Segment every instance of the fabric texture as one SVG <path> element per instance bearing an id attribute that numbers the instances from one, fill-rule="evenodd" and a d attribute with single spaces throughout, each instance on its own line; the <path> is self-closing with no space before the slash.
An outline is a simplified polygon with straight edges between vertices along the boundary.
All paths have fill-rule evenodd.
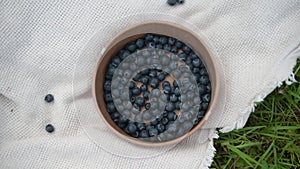
<path id="1" fill-rule="evenodd" d="M 75 2 L 67 1 L 0 1 L 0 8 L 0 161 L 0 168 L 207 168 L 211 164 L 214 152 L 213 143 L 213 138 L 217 138 L 216 128 L 222 128 L 222 132 L 228 132 L 234 129 L 243 127 L 254 108 L 254 102 L 260 101 L 276 87 L 281 85 L 284 80 L 289 84 L 294 81 L 292 69 L 300 55 L 300 0 L 279 1 L 260 1 L 256 0 L 244 2 L 229 0 L 224 1 L 194 0 L 187 0 L 184 4 L 171 7 L 167 5 L 165 0 L 116 1 L 89 1 L 79 0 Z M 109 40 L 119 32 L 132 25 L 153 20 L 172 22 L 187 27 L 205 41 L 216 59 L 220 68 L 222 86 L 217 106 L 201 130 L 187 139 L 176 145 L 158 148 L 141 147 L 130 144 L 111 133 L 97 113 L 91 92 L 92 75 L 100 54 Z M 47 93 L 53 94 L 55 98 L 54 103 L 45 103 L 44 98 Z M 45 131 L 45 127 L 49 122 L 55 126 L 55 132 L 50 134 Z"/>

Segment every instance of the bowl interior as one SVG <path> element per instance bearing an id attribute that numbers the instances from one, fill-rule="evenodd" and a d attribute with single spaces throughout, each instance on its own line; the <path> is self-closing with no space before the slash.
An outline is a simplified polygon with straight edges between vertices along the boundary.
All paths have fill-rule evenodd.
<path id="1" fill-rule="evenodd" d="M 171 144 L 176 143 L 189 136 L 201 127 L 211 113 L 211 109 L 214 107 L 219 89 L 219 81 L 216 64 L 209 51 L 205 45 L 199 37 L 194 33 L 185 28 L 171 23 L 163 22 L 148 22 L 131 27 L 118 34 L 109 42 L 96 67 L 95 74 L 94 73 L 93 92 L 94 100 L 96 104 L 99 114 L 103 118 L 105 122 L 112 130 L 115 133 L 119 136 L 131 142 L 139 145 L 148 146 L 156 146 L 167 145 Z M 200 54 L 200 58 L 203 62 L 209 74 L 212 89 L 211 98 L 209 105 L 204 117 L 197 126 L 184 135 L 175 139 L 163 142 L 148 142 L 129 136 L 114 123 L 106 109 L 106 104 L 103 98 L 104 92 L 103 85 L 105 81 L 105 74 L 110 61 L 118 52 L 121 49 L 128 43 L 133 41 L 141 37 L 144 37 L 146 33 L 150 33 L 168 36 L 173 37 L 183 42 L 191 47 Z"/>

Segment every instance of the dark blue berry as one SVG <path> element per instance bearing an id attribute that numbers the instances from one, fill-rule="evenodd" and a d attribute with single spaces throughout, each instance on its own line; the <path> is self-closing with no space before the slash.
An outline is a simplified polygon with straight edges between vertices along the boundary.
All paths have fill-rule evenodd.
<path id="1" fill-rule="evenodd" d="M 139 82 L 141 80 L 142 76 L 140 73 L 137 73 L 133 78 L 133 80 Z"/>
<path id="2" fill-rule="evenodd" d="M 149 73 L 149 76 L 152 77 L 156 77 L 157 75 L 157 71 L 153 69 L 151 69 Z"/>
<path id="3" fill-rule="evenodd" d="M 157 78 L 160 80 L 158 81 L 163 81 L 164 80 L 166 76 L 165 73 L 160 73 Z"/>
<path id="4" fill-rule="evenodd" d="M 111 118 L 114 119 L 118 119 L 120 117 L 120 113 L 116 112 L 115 112 L 111 114 Z"/>
<path id="5" fill-rule="evenodd" d="M 163 125 L 167 125 L 169 121 L 168 118 L 164 117 L 161 122 Z"/>
<path id="6" fill-rule="evenodd" d="M 152 88 L 157 88 L 159 84 L 159 80 L 156 78 L 151 78 L 149 83 Z"/>
<path id="7" fill-rule="evenodd" d="M 201 62 L 199 58 L 195 58 L 197 59 L 193 59 L 192 62 L 193 66 L 196 67 L 200 67 Z"/>
<path id="8" fill-rule="evenodd" d="M 163 45 L 161 44 L 156 44 L 155 48 L 159 49 L 163 49 Z"/>
<path id="9" fill-rule="evenodd" d="M 140 94 L 140 89 L 138 87 L 134 87 L 132 90 L 133 95 L 136 96 Z"/>
<path id="10" fill-rule="evenodd" d="M 150 69 L 145 69 L 141 71 L 140 74 L 146 76 L 144 75 L 149 75 Z"/>
<path id="11" fill-rule="evenodd" d="M 112 64 L 116 67 L 119 67 L 117 66 L 121 63 L 121 59 L 118 57 L 114 57 L 112 60 Z"/>
<path id="12" fill-rule="evenodd" d="M 141 78 L 141 82 L 146 85 L 149 83 L 149 77 L 147 76 L 145 76 Z"/>
<path id="13" fill-rule="evenodd" d="M 190 57 L 193 61 L 195 59 L 199 59 L 199 55 L 195 54 L 197 53 L 192 52 L 190 53 Z"/>
<path id="14" fill-rule="evenodd" d="M 181 95 L 181 91 L 180 91 L 179 87 L 176 87 L 174 91 L 174 93 L 176 96 L 180 96 Z"/>
<path id="15" fill-rule="evenodd" d="M 175 104 L 175 108 L 178 110 L 182 109 L 181 108 L 181 102 L 176 102 Z"/>
<path id="16" fill-rule="evenodd" d="M 202 110 L 207 110 L 208 106 L 208 103 L 206 102 L 202 102 L 201 104 Z"/>
<path id="17" fill-rule="evenodd" d="M 128 124 L 127 128 L 130 134 L 131 133 L 135 133 L 137 129 L 137 126 L 133 123 L 129 123 L 131 124 Z"/>
<path id="18" fill-rule="evenodd" d="M 105 96 L 104 100 L 107 102 L 111 102 L 112 101 L 112 97 L 111 94 L 107 93 L 109 94 L 105 94 Z"/>
<path id="19" fill-rule="evenodd" d="M 165 80 L 162 84 L 162 87 L 169 86 L 170 88 L 170 82 L 166 81 Z"/>
<path id="20" fill-rule="evenodd" d="M 201 71 L 200 70 L 198 67 L 194 67 L 192 71 L 194 75 L 195 74 L 197 74 Z M 200 74 L 199 73 L 199 75 L 200 75 Z"/>
<path id="21" fill-rule="evenodd" d="M 173 83 L 173 87 L 176 87 L 174 88 L 179 87 L 177 80 L 174 80 Z"/>
<path id="22" fill-rule="evenodd" d="M 150 98 L 150 92 L 146 91 L 143 93 L 144 100 L 145 99 L 146 100 Z"/>
<path id="23" fill-rule="evenodd" d="M 144 47 L 145 45 L 145 43 L 144 39 L 138 39 L 136 42 L 136 46 L 140 49 Z"/>
<path id="24" fill-rule="evenodd" d="M 132 89 L 137 86 L 136 85 L 133 81 L 130 81 L 129 84 L 129 89 Z"/>
<path id="25" fill-rule="evenodd" d="M 135 43 L 130 43 L 127 48 L 127 50 L 131 52 L 132 53 L 136 51 L 137 47 Z"/>
<path id="26" fill-rule="evenodd" d="M 108 104 L 107 102 L 107 111 L 110 113 L 112 113 L 116 111 L 116 110 L 115 106 L 113 102 L 109 102 Z"/>
<path id="27" fill-rule="evenodd" d="M 153 38 L 153 42 L 156 44 L 159 43 L 159 37 L 158 36 L 154 36 Z"/>
<path id="28" fill-rule="evenodd" d="M 204 111 L 199 111 L 197 115 L 197 119 L 199 119 L 203 118 L 204 114 Z"/>
<path id="29" fill-rule="evenodd" d="M 164 93 L 168 95 L 169 94 L 171 93 L 171 87 L 170 86 L 167 86 L 163 87 L 163 89 Z"/>
<path id="30" fill-rule="evenodd" d="M 144 98 L 142 97 L 138 97 L 135 99 L 135 104 L 136 102 L 137 106 L 141 107 L 144 106 L 145 102 Z"/>
<path id="31" fill-rule="evenodd" d="M 199 72 L 201 76 L 202 75 L 208 75 L 208 73 L 206 69 L 205 68 L 201 68 Z"/>
<path id="32" fill-rule="evenodd" d="M 177 0 L 177 3 L 182 4 L 186 1 L 183 0 Z"/>
<path id="33" fill-rule="evenodd" d="M 104 84 L 104 90 L 109 91 L 111 91 L 111 81 L 106 81 Z"/>
<path id="34" fill-rule="evenodd" d="M 188 56 L 184 53 L 182 53 L 178 55 L 179 59 L 182 61 L 186 61 L 187 57 Z"/>
<path id="35" fill-rule="evenodd" d="M 211 94 L 206 94 L 202 96 L 202 100 L 205 102 L 209 102 L 211 98 L 210 95 Z"/>
<path id="36" fill-rule="evenodd" d="M 191 52 L 191 48 L 185 45 L 185 46 L 182 47 L 183 52 L 187 54 L 189 54 Z"/>
<path id="37" fill-rule="evenodd" d="M 145 130 L 143 130 L 139 132 L 139 137 L 144 138 L 148 138 L 149 136 L 147 131 Z"/>
<path id="38" fill-rule="evenodd" d="M 168 40 L 168 44 L 172 46 L 175 44 L 176 40 L 175 38 L 169 37 Z"/>
<path id="39" fill-rule="evenodd" d="M 176 95 L 174 94 L 173 93 L 170 97 L 170 101 L 174 103 L 178 101 L 178 99 Z"/>
<path id="40" fill-rule="evenodd" d="M 124 59 L 130 55 L 130 52 L 127 50 L 125 51 L 124 52 L 121 56 L 120 54 L 120 59 L 124 60 Z"/>
<path id="41" fill-rule="evenodd" d="M 211 87 L 209 83 L 206 87 L 206 91 L 207 93 L 211 93 Z"/>
<path id="42" fill-rule="evenodd" d="M 157 135 L 158 134 L 158 130 L 154 128 L 151 129 L 147 132 L 149 132 L 149 136 L 152 137 Z"/>
<path id="43" fill-rule="evenodd" d="M 168 115 L 168 117 L 167 117 L 169 121 L 175 121 L 177 118 L 177 116 L 175 112 L 169 112 Z"/>
<path id="44" fill-rule="evenodd" d="M 206 93 L 206 86 L 201 84 L 198 84 L 198 91 L 201 96 L 203 94 Z"/>
<path id="45" fill-rule="evenodd" d="M 175 45 L 177 48 L 182 48 L 183 44 L 181 41 L 177 41 L 176 40 Z"/>
<path id="46" fill-rule="evenodd" d="M 175 46 L 173 46 L 170 51 L 172 53 L 177 54 L 178 50 L 179 49 Z"/>
<path id="47" fill-rule="evenodd" d="M 55 129 L 53 125 L 51 124 L 47 124 L 45 128 L 48 133 L 50 133 L 54 132 Z"/>
<path id="48" fill-rule="evenodd" d="M 139 132 L 137 131 L 133 132 L 135 133 L 130 133 L 131 136 L 137 138 L 138 138 L 139 134 Z"/>
<path id="49" fill-rule="evenodd" d="M 136 99 L 134 98 L 136 97 L 130 97 L 130 102 L 133 103 L 134 103 Z"/>
<path id="50" fill-rule="evenodd" d="M 168 103 L 165 108 L 166 111 L 171 112 L 175 110 L 175 105 L 172 103 Z"/>
<path id="51" fill-rule="evenodd" d="M 162 35 L 159 39 L 159 43 L 161 43 L 163 45 L 167 43 L 168 41 L 167 37 L 163 36 Z"/>
<path id="52" fill-rule="evenodd" d="M 155 120 L 150 121 L 150 124 L 154 126 L 158 124 L 158 120 L 157 119 L 153 119 Z"/>
<path id="53" fill-rule="evenodd" d="M 49 103 L 53 101 L 54 101 L 54 96 L 51 94 L 47 94 L 45 97 L 45 101 Z"/>
<path id="54" fill-rule="evenodd" d="M 148 48 L 155 48 L 155 43 L 153 42 L 149 42 L 147 45 Z"/>
<path id="55" fill-rule="evenodd" d="M 167 2 L 170 6 L 174 6 L 176 4 L 176 0 L 167 0 Z"/>
<path id="56" fill-rule="evenodd" d="M 171 46 L 168 44 L 164 44 L 163 49 L 167 51 L 171 51 Z"/>
<path id="57" fill-rule="evenodd" d="M 146 34 L 145 39 L 147 41 L 152 41 L 154 37 L 154 35 L 149 33 L 150 34 Z"/>
<path id="58" fill-rule="evenodd" d="M 140 86 L 140 90 L 144 92 L 145 91 L 147 91 L 147 86 L 143 84 L 143 85 Z"/>
<path id="59" fill-rule="evenodd" d="M 145 123 L 137 123 L 137 125 L 136 125 L 138 130 L 141 131 L 146 129 Z"/>
<path id="60" fill-rule="evenodd" d="M 208 76 L 202 76 L 199 78 L 199 82 L 204 85 L 207 85 L 209 83 L 209 79 Z"/>
<path id="61" fill-rule="evenodd" d="M 145 105 L 145 109 L 148 110 L 151 108 L 151 104 L 150 103 L 146 103 Z"/>
<path id="62" fill-rule="evenodd" d="M 165 129 L 164 125 L 160 124 L 157 124 L 156 128 L 158 131 L 158 132 L 162 133 Z"/>

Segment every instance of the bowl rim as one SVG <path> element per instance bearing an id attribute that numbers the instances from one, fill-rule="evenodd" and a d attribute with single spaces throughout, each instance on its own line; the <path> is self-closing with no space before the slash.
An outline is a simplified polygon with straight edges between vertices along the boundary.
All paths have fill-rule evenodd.
<path id="1" fill-rule="evenodd" d="M 93 100 L 96 106 L 97 112 L 105 123 L 116 135 L 125 140 L 136 145 L 144 146 L 149 147 L 157 147 L 171 145 L 178 143 L 185 139 L 189 137 L 202 127 L 209 117 L 211 113 L 213 108 L 216 104 L 220 89 L 220 74 L 218 73 L 217 60 L 213 56 L 212 52 L 208 46 L 199 35 L 187 28 L 181 25 L 166 21 L 146 21 L 141 23 L 132 25 L 124 29 L 111 38 L 102 50 L 98 56 L 98 60 L 94 69 L 93 73 L 92 90 Z M 174 27 L 174 28 L 189 32 L 193 36 L 201 43 L 207 52 L 213 65 L 211 65 L 215 71 L 214 78 L 215 82 L 215 86 L 212 90 L 214 97 L 210 100 L 208 109 L 206 111 L 204 116 L 199 123 L 188 132 L 181 136 L 177 138 L 170 140 L 162 142 L 149 142 L 138 139 L 128 135 L 125 135 L 116 130 L 106 119 L 103 114 L 104 112 L 101 111 L 96 92 L 96 89 L 98 70 L 103 60 L 105 55 L 115 41 L 119 42 L 125 39 L 117 40 L 124 33 L 137 28 L 141 26 L 153 25 L 154 24 L 159 24 L 166 25 Z M 152 34 L 157 34 L 156 32 Z"/>

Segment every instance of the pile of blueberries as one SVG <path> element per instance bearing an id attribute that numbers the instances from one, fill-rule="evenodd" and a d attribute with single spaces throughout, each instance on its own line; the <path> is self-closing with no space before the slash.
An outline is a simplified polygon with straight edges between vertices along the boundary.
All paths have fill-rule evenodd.
<path id="1" fill-rule="evenodd" d="M 116 56 L 112 58 L 109 64 L 105 75 L 104 90 L 104 99 L 106 103 L 106 108 L 115 124 L 129 135 L 136 138 L 150 138 L 162 134 L 172 126 L 177 119 L 179 119 L 186 114 L 178 113 L 182 109 L 180 88 L 176 80 L 172 81 L 165 79 L 171 75 L 159 69 L 145 69 L 136 74 L 129 83 L 129 99 L 132 105 L 140 113 L 127 112 L 129 116 L 135 115 L 134 120 L 130 119 L 125 116 L 126 112 L 118 112 L 112 98 L 111 90 L 112 79 L 115 71 L 123 60 L 132 54 L 140 50 L 151 49 L 160 49 L 178 56 L 179 60 L 185 63 L 192 73 L 197 83 L 197 88 L 200 98 L 199 110 L 194 121 L 192 123 L 190 129 L 198 124 L 204 116 L 209 104 L 211 95 L 211 85 L 207 71 L 198 54 L 191 48 L 180 40 L 174 38 L 161 35 L 151 34 L 150 33 L 145 35 L 145 36 L 127 44 L 118 52 Z M 160 101 L 150 100 L 150 93 L 165 96 L 168 103 L 165 105 L 160 105 Z M 160 106 L 164 106 L 164 111 L 160 113 L 153 119 L 149 113 L 149 109 L 154 109 Z M 158 140 L 151 140 L 154 141 L 165 141 L 169 139 L 160 139 Z"/>

